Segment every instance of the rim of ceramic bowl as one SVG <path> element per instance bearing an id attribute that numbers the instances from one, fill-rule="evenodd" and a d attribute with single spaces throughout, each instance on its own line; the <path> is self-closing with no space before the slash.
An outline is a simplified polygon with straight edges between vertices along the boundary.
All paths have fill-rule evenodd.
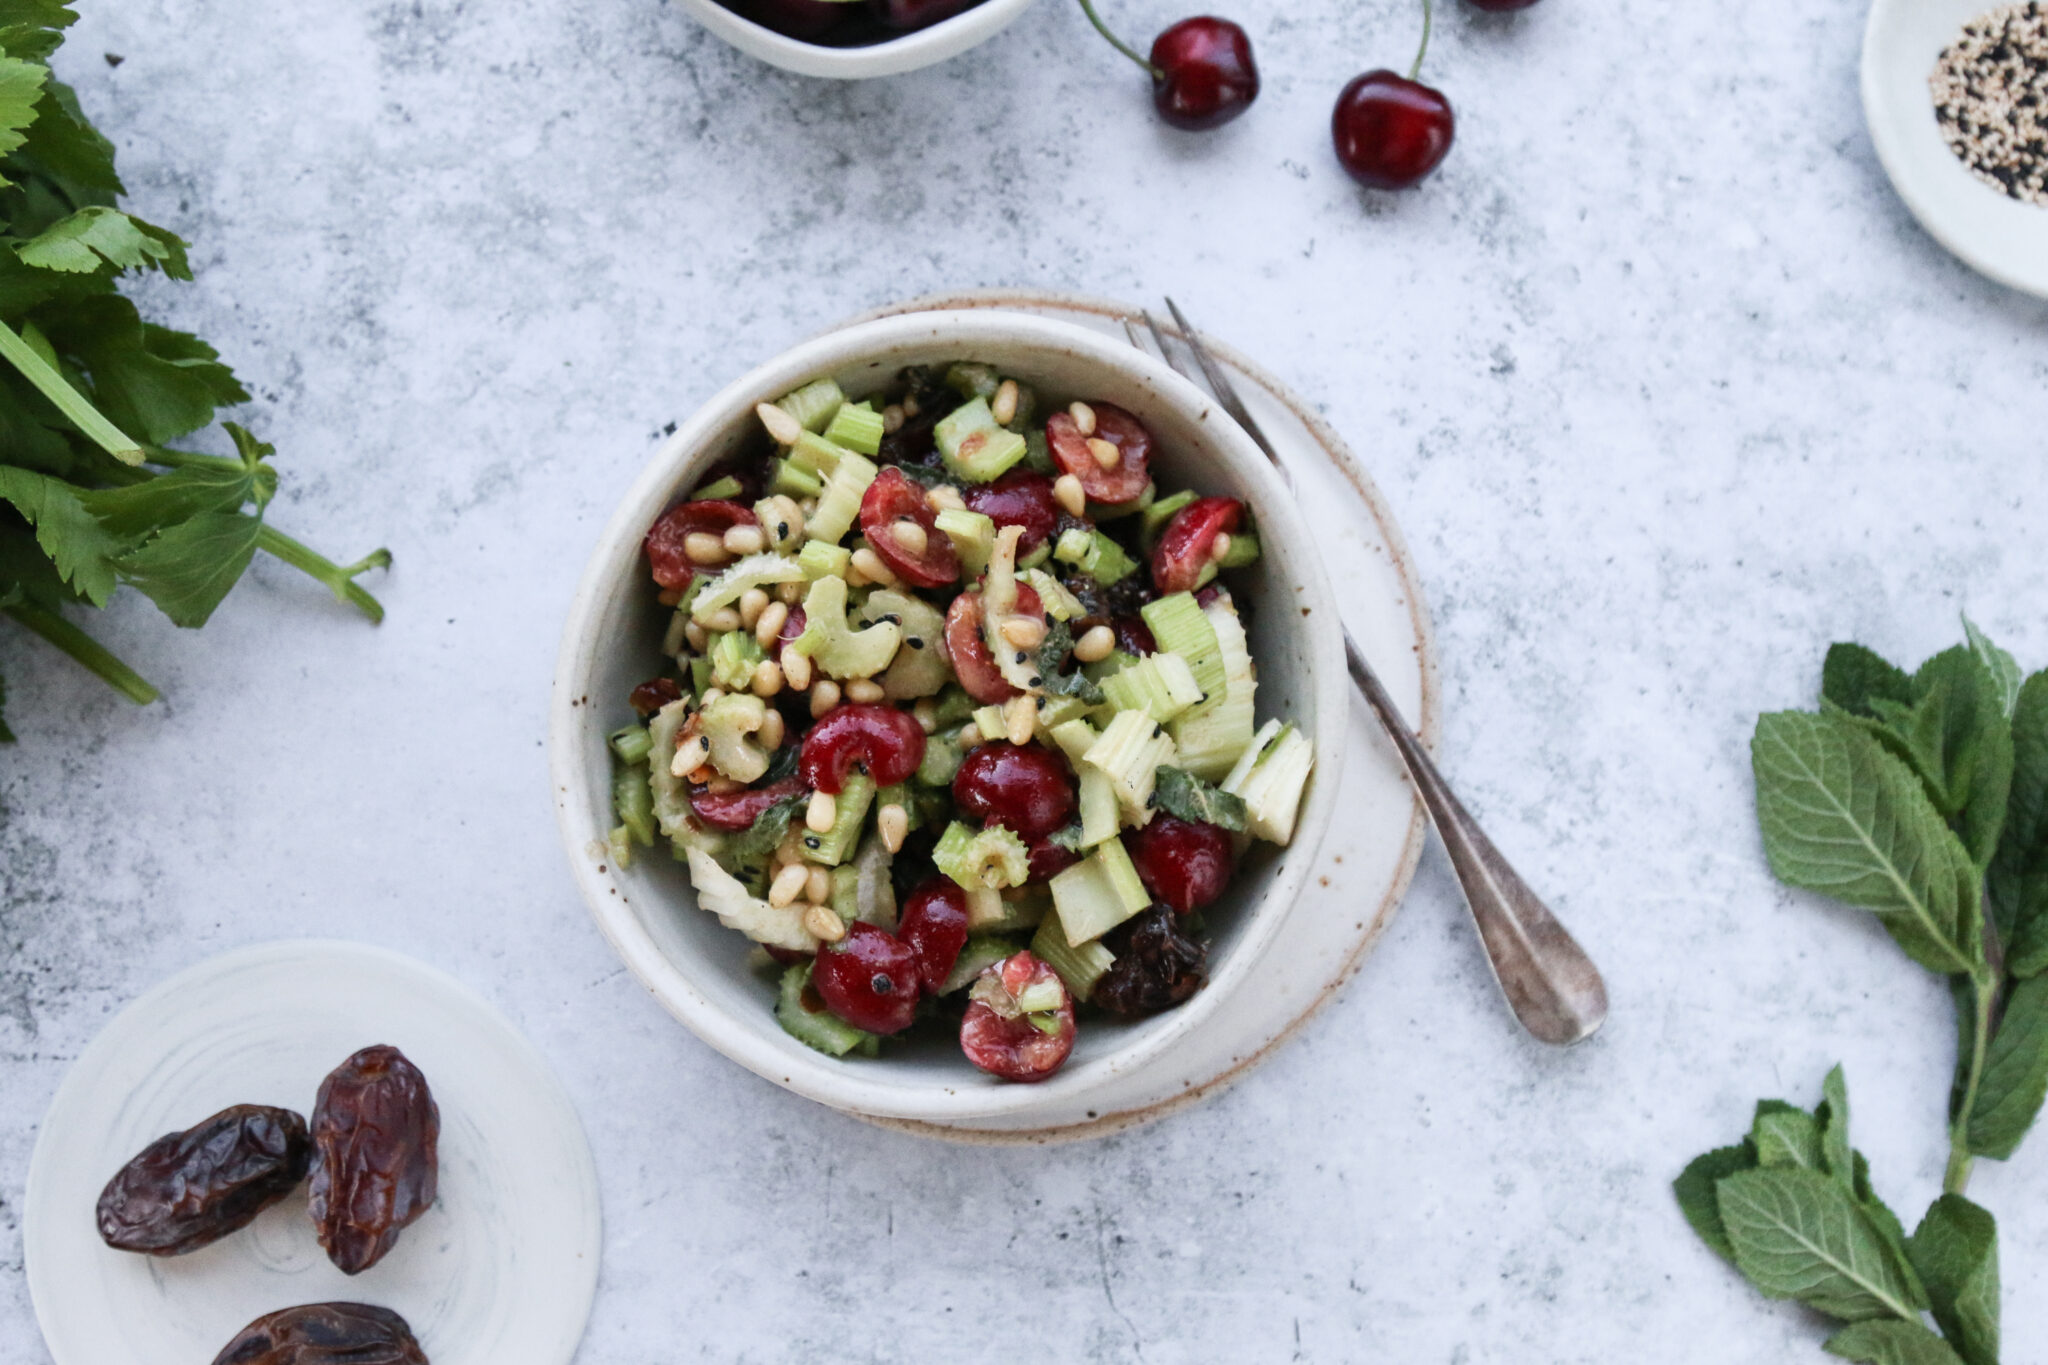
<path id="1" fill-rule="evenodd" d="M 906 73 L 942 62 L 986 41 L 1019 17 L 1034 0 L 989 0 L 931 26 L 878 43 L 854 47 L 834 47 L 796 39 L 764 27 L 713 0 L 680 0 L 681 5 L 703 26 L 735 48 L 779 68 L 807 76 L 836 79 L 866 79 Z"/>
<path id="2" fill-rule="evenodd" d="M 644 529 L 721 449 L 717 439 L 754 409 L 818 375 L 900 354 L 992 346 L 1061 354 L 1114 375 L 1128 388 L 1144 390 L 1208 433 L 1208 448 L 1231 473 L 1269 538 L 1298 547 L 1302 573 L 1286 585 L 1300 594 L 1305 614 L 1287 617 L 1309 668 L 1309 697 L 1316 767 L 1325 776 L 1340 770 L 1348 699 L 1338 634 L 1306 623 L 1339 619 L 1325 568 L 1283 485 L 1260 451 L 1206 394 L 1156 359 L 1106 335 L 1072 323 L 1017 313 L 976 309 L 908 314 L 859 323 L 801 343 L 734 382 L 706 403 L 668 439 L 633 482 L 598 539 L 576 590 L 562 638 L 550 710 L 549 747 L 558 823 L 580 892 L 599 927 L 637 979 L 705 1043 L 759 1076 L 830 1107 L 873 1116 L 942 1122 L 1020 1114 L 1065 1104 L 1114 1086 L 1121 1073 L 1150 1061 L 1220 1013 L 1292 911 L 1334 813 L 1336 781 L 1312 780 L 1287 852 L 1262 873 L 1266 886 L 1239 910 L 1238 938 L 1206 987 L 1186 1003 L 1141 1025 L 1136 1037 L 1034 1085 L 996 1085 L 973 1073 L 958 1083 L 909 1084 L 894 1078 L 883 1062 L 831 1059 L 790 1038 L 753 1032 L 700 992 L 650 935 L 605 860 L 591 856 L 611 823 L 592 793 L 609 787 L 590 780 L 591 727 L 604 724 L 587 684 L 600 653 L 603 607 L 623 575 L 636 575 Z"/>

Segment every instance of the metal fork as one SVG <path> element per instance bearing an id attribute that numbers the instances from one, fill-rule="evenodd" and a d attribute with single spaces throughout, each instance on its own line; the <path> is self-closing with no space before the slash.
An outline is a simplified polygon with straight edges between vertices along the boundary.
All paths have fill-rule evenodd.
<path id="1" fill-rule="evenodd" d="M 1605 984 L 1594 963 L 1488 838 L 1452 792 L 1346 628 L 1345 643 L 1349 670 L 1357 687 L 1383 725 L 1413 779 L 1450 858 L 1498 982 L 1515 1017 L 1536 1039 L 1559 1046 L 1580 1042 L 1603 1024 L 1608 1006 Z M 1218 402 L 1270 459 L 1292 495 L 1295 489 L 1288 468 L 1177 305 L 1166 298 L 1180 336 Z M 1192 379 L 1174 356 L 1165 334 L 1149 312 L 1140 313 L 1161 357 L 1178 372 Z M 1130 317 L 1122 319 L 1129 341 L 1140 350 L 1147 349 Z"/>

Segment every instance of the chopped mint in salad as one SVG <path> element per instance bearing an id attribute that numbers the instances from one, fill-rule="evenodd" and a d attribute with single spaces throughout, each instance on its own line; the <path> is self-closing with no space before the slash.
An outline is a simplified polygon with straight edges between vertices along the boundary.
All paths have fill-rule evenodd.
<path id="1" fill-rule="evenodd" d="M 1207 981 L 1206 909 L 1223 895 L 1252 839 L 1288 844 L 1313 764 L 1313 743 L 1293 724 L 1255 714 L 1256 669 L 1226 576 L 1257 565 L 1260 544 L 1240 501 L 1183 489 L 1162 497 L 1151 476 L 1154 437 L 1132 413 L 1088 398 L 1060 404 L 986 364 L 907 369 L 888 390 L 856 401 L 825 377 L 760 407 L 760 446 L 710 472 L 648 530 L 644 546 L 656 593 L 674 613 L 662 647 L 674 667 L 632 690 L 639 721 L 616 732 L 612 856 L 622 864 L 663 838 L 687 865 L 702 908 L 758 944 L 780 975 L 768 1006 L 789 1034 L 834 1057 L 877 1056 L 890 1036 L 945 1027 L 977 1067 L 1004 1080 L 1039 1081 L 1059 1070 L 1088 1016 L 1143 1016 L 1180 1005 Z"/>

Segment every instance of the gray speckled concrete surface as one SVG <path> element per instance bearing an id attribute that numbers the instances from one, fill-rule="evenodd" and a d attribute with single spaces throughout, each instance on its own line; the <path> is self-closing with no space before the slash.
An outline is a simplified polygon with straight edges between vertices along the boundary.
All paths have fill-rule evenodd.
<path id="1" fill-rule="evenodd" d="M 1424 192 L 1397 200 L 1351 189 L 1327 149 L 1329 100 L 1356 69 L 1406 63 L 1417 22 L 1411 0 L 1245 10 L 1267 81 L 1253 114 L 1207 140 L 1160 129 L 1137 77 L 1055 0 L 970 57 L 885 83 L 843 87 L 782 75 L 728 50 L 660 0 L 518 0 L 283 6 L 239 0 L 92 0 L 61 65 L 120 149 L 136 207 L 195 241 L 196 286 L 150 285 L 152 304 L 216 341 L 259 395 L 246 415 L 281 448 L 278 523 L 342 554 L 390 544 L 389 622 L 373 631 L 277 565 L 260 566 L 202 635 L 182 634 L 130 599 L 101 626 L 167 693 L 146 711 L 111 698 L 15 632 L 4 637 L 14 749 L 0 778 L 0 1365 L 44 1362 L 21 1273 L 18 1197 L 39 1117 L 71 1058 L 136 991 L 202 956 L 267 937 L 334 932 L 409 949 L 481 987 L 534 1036 L 583 1106 L 607 1196 L 606 1264 L 584 1362 L 991 1359 L 1020 1339 L 1063 1361 L 1746 1362 L 1818 1359 L 1816 1321 L 1757 1299 L 1690 1238 L 1665 1189 L 1683 1159 L 1738 1132 L 1756 1095 L 1809 1099 L 1839 1057 L 1882 1188 L 1915 1211 L 1937 1190 L 1949 1048 L 1945 999 L 1866 922 L 1774 887 L 1755 838 L 1745 744 L 1756 711 L 1809 700 L 1825 641 L 1849 635 L 1914 661 L 1955 638 L 1962 607 L 2033 664 L 2048 663 L 2041 540 L 2048 308 L 1972 277 L 1918 231 L 1881 179 L 1855 100 L 1862 6 L 1547 2 L 1506 20 L 1446 6 L 1429 70 L 1459 105 L 1459 145 Z M 1063 1150 L 957 1150 L 867 1128 L 761 1084 L 695 1042 L 630 981 L 583 916 L 557 848 L 545 788 L 541 722 L 557 629 L 586 546 L 659 431 L 748 366 L 845 313 L 936 288 L 995 284 L 1181 299 L 1195 317 L 1300 385 L 1365 454 L 1411 538 L 1441 637 L 1448 770 L 1609 968 L 1616 1013 L 1594 1044 L 1560 1055 L 1520 1040 L 1503 1016 L 1441 860 L 1432 853 L 1396 926 L 1339 1002 L 1236 1090 L 1150 1129 Z M 2004 1219 L 2010 1359 L 2048 1354 L 2048 1151 L 1984 1167 L 1975 1188 Z M 1135 34 L 1178 16 L 1155 0 L 1112 0 Z"/>

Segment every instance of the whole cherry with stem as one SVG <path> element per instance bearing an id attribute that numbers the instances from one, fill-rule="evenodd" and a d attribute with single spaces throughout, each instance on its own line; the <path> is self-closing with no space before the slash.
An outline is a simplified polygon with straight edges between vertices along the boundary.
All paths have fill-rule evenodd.
<path id="1" fill-rule="evenodd" d="M 1355 180 L 1369 188 L 1394 190 L 1412 188 L 1432 173 L 1445 157 L 1453 141 L 1456 123 L 1449 100 L 1440 92 L 1416 80 L 1428 48 L 1433 20 L 1432 0 L 1423 0 L 1424 23 L 1421 44 L 1406 78 L 1386 68 L 1369 71 L 1352 79 L 1341 91 L 1333 111 L 1332 134 L 1338 160 Z"/>
<path id="2" fill-rule="evenodd" d="M 1158 34 L 1148 59 L 1118 37 L 1098 15 L 1092 0 L 1078 0 L 1089 21 L 1111 46 L 1145 70 L 1152 79 L 1154 104 L 1162 119 L 1174 127 L 1195 131 L 1217 128 L 1242 114 L 1258 96 L 1259 79 L 1248 35 L 1236 22 L 1210 16 L 1196 16 L 1179 21 Z"/>

